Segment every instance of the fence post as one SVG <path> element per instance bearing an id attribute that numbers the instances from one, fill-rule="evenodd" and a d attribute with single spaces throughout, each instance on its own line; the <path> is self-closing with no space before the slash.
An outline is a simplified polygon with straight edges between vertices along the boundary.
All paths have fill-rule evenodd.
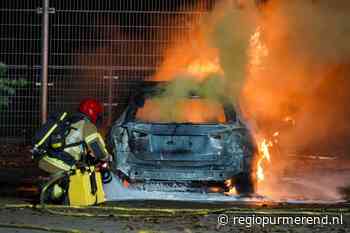
<path id="1" fill-rule="evenodd" d="M 42 77 L 42 83 L 41 104 L 41 115 L 42 123 L 45 123 L 47 119 L 48 105 L 48 63 L 49 41 L 49 0 L 43 0 L 42 15 L 42 68 L 42 73 L 41 71 Z"/>
<path id="2" fill-rule="evenodd" d="M 109 82 L 108 99 L 108 125 L 111 125 L 112 121 L 112 110 L 113 94 L 113 75 L 111 70 L 109 78 Z"/>

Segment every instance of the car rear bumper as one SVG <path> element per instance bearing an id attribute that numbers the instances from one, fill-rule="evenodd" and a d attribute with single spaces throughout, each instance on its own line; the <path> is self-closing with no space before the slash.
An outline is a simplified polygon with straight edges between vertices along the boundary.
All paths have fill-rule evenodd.
<path id="1" fill-rule="evenodd" d="M 223 181 L 237 175 L 243 171 L 241 167 L 235 167 L 233 170 L 232 168 L 216 170 L 212 170 L 208 168 L 203 169 L 203 168 L 170 168 L 165 168 L 157 169 L 147 168 L 139 166 L 132 166 L 130 170 L 126 174 L 131 180 L 140 181 L 149 180 L 172 181 Z"/>

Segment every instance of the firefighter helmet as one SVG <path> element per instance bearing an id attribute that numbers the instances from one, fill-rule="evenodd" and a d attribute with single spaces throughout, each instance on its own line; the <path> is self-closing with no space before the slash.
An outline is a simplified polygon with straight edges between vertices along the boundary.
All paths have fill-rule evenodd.
<path id="1" fill-rule="evenodd" d="M 103 110 L 101 103 L 96 100 L 92 99 L 84 99 L 80 104 L 79 111 L 89 117 L 90 121 L 91 120 L 95 125 L 100 117 L 101 118 Z"/>

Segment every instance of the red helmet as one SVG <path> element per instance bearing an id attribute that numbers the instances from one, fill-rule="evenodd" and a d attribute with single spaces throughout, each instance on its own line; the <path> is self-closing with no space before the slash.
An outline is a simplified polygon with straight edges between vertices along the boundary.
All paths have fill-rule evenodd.
<path id="1" fill-rule="evenodd" d="M 102 104 L 97 101 L 93 99 L 86 99 L 81 102 L 79 107 L 79 111 L 89 117 L 90 120 L 95 124 L 97 123 L 98 117 L 99 119 L 102 115 L 103 109 Z"/>

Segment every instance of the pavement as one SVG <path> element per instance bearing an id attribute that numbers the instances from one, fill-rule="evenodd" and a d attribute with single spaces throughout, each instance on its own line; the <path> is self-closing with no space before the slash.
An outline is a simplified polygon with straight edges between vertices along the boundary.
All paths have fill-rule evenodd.
<path id="1" fill-rule="evenodd" d="M 228 232 L 284 232 L 289 233 L 318 232 L 322 233 L 335 232 L 350 232 L 350 202 L 342 201 L 315 202 L 297 201 L 292 202 L 282 201 L 277 202 L 266 199 L 243 201 L 235 197 L 227 197 L 219 199 L 215 196 L 209 200 L 207 196 L 173 196 L 169 195 L 160 197 L 171 197 L 161 202 L 153 192 L 145 193 L 119 192 L 113 197 L 115 202 L 110 202 L 99 207 L 79 208 L 69 208 L 62 206 L 39 206 L 34 204 L 37 197 L 33 185 L 38 178 L 45 175 L 32 162 L 26 148 L 14 148 L 10 147 L 2 150 L 7 152 L 0 155 L 0 233 L 5 232 L 31 233 L 35 232 L 69 232 L 106 233 L 125 232 L 148 233 L 155 232 L 160 233 L 183 232 L 187 233 Z M 342 222 L 334 222 L 325 224 L 317 221 L 313 224 L 294 222 L 271 223 L 263 226 L 256 220 L 267 219 L 271 220 L 276 218 L 287 217 L 294 221 L 296 217 L 302 218 L 311 217 L 322 217 L 328 219 L 341 218 Z M 296 187 L 301 193 L 307 189 L 312 189 L 314 193 L 322 191 L 305 182 L 301 186 L 298 182 Z M 331 171 L 324 176 L 330 178 L 334 184 L 335 180 L 329 175 L 335 173 Z M 343 173 L 350 170 L 345 167 L 341 172 Z M 241 222 L 235 221 L 243 218 Z M 251 224 L 254 219 L 256 224 Z"/>
<path id="2" fill-rule="evenodd" d="M 135 207 L 130 203 L 111 203 L 101 207 L 79 208 L 68 208 L 60 206 L 50 206 L 46 207 L 31 205 L 25 201 L 16 199 L 1 199 L 0 218 L 0 232 L 39 232 L 66 232 L 107 233 L 124 232 L 147 233 L 153 232 L 166 233 L 180 232 L 189 233 L 226 232 L 283 232 L 294 233 L 313 232 L 322 233 L 337 232 L 341 233 L 350 232 L 350 214 L 349 207 L 323 206 L 265 206 L 255 207 L 232 205 L 220 206 L 212 205 L 200 206 L 189 203 L 171 203 L 171 208 L 165 203 L 160 204 L 151 203 L 147 205 Z M 299 218 L 327 218 L 330 222 L 314 222 L 314 224 L 302 224 L 295 222 L 282 222 L 278 224 L 272 220 L 272 224 L 263 225 L 257 219 L 276 219 L 283 216 L 294 219 Z M 341 219 L 338 223 L 330 221 L 333 217 Z M 252 218 L 256 218 L 256 224 L 252 223 Z M 243 225 L 237 220 L 243 218 Z"/>

